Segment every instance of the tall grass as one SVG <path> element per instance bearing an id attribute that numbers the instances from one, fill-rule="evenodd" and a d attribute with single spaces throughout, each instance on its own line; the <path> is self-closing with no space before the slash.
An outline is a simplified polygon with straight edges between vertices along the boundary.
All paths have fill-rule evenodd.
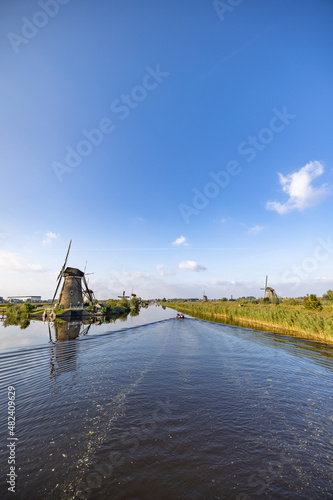
<path id="1" fill-rule="evenodd" d="M 310 311 L 305 309 L 302 305 L 286 304 L 282 303 L 277 305 L 269 304 L 248 303 L 242 304 L 238 302 L 208 302 L 202 303 L 192 302 L 183 302 L 181 303 L 169 303 L 168 307 L 181 311 L 190 315 L 209 320 L 222 320 L 228 323 L 243 323 L 243 326 L 254 326 L 270 328 L 281 331 L 281 333 L 290 333 L 301 337 L 319 341 L 333 343 L 333 312 L 330 306 L 324 307 L 323 311 Z"/>

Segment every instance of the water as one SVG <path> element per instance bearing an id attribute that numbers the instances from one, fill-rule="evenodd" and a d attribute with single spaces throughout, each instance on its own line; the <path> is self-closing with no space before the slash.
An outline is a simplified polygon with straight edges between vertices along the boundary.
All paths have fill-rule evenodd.
<path id="1" fill-rule="evenodd" d="M 174 311 L 151 308 L 129 322 L 95 327 L 71 340 L 56 341 L 53 330 L 50 339 L 47 324 L 31 325 L 26 332 L 37 332 L 30 346 L 10 349 L 6 342 L 0 355 L 1 371 L 1 421 L 6 423 L 7 385 L 16 388 L 17 494 L 6 493 L 5 475 L 7 471 L 8 451 L 3 444 L 0 455 L 1 475 L 1 498 L 40 499 L 61 499 L 80 498 L 132 500 L 151 499 L 225 499 L 246 500 L 259 498 L 282 499 L 333 499 L 333 393 L 333 348 L 278 335 L 192 319 L 176 320 Z M 2 443 L 6 443 L 8 430 L 3 426 Z"/>

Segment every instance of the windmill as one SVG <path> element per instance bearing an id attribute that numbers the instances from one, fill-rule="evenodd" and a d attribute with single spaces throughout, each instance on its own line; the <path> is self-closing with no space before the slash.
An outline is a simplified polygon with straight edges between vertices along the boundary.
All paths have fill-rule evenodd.
<path id="1" fill-rule="evenodd" d="M 58 283 L 52 300 L 53 304 L 62 280 L 63 278 L 64 280 L 58 301 L 58 304 L 65 309 L 75 306 L 83 307 L 83 296 L 88 299 L 91 304 L 93 301 L 93 292 L 88 287 L 84 272 L 76 268 L 66 267 L 72 240 L 70 242 L 65 260 L 57 279 Z"/>
<path id="2" fill-rule="evenodd" d="M 275 295 L 275 290 L 272 288 L 267 286 L 268 278 L 268 277 L 266 274 L 265 287 L 259 289 L 264 290 L 264 297 L 266 297 L 270 299 L 272 299 L 276 294 Z"/>
<path id="3" fill-rule="evenodd" d="M 125 291 L 122 292 L 124 293 L 120 296 L 117 297 L 122 299 L 126 298 L 126 299 L 130 297 L 125 295 Z"/>

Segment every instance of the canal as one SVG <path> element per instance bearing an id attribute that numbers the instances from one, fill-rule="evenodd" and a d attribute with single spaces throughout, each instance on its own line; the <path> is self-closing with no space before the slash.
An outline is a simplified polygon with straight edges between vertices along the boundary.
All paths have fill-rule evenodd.
<path id="1" fill-rule="evenodd" d="M 187 318 L 178 321 L 173 310 L 151 307 L 126 321 L 89 327 L 68 324 L 61 330 L 33 321 L 26 330 L 0 326 L 1 423 L 2 429 L 0 461 L 1 473 L 0 497 L 32 500 L 47 499 L 191 500 L 216 499 L 333 499 L 333 347 L 280 335 Z M 8 386 L 15 388 L 15 430 L 11 438 L 7 427 Z M 15 437 L 15 494 L 8 491 L 10 440 Z"/>

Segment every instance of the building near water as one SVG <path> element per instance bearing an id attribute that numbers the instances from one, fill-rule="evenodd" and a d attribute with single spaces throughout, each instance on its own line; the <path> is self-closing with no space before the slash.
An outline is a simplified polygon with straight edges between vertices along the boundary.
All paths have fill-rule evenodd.
<path id="1" fill-rule="evenodd" d="M 41 296 L 35 296 L 32 295 L 28 296 L 12 296 L 7 298 L 8 302 L 13 303 L 32 302 L 37 302 L 41 301 Z"/>

